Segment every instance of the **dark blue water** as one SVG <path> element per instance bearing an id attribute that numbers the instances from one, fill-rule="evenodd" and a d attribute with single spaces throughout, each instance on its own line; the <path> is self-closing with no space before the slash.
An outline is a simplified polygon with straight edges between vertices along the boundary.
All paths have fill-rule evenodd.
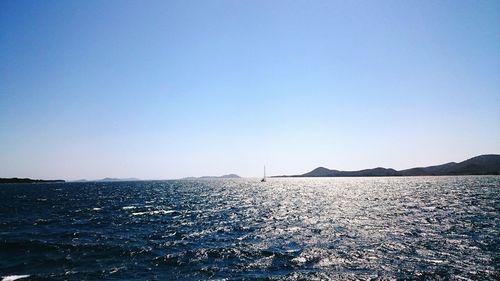
<path id="1" fill-rule="evenodd" d="M 0 276 L 31 275 L 26 280 L 328 280 L 376 280 L 380 279 L 423 280 L 500 280 L 500 177 L 461 177 L 290 179 L 271 179 L 264 184 L 254 180 L 168 181 L 107 183 L 19 184 L 0 185 Z"/>

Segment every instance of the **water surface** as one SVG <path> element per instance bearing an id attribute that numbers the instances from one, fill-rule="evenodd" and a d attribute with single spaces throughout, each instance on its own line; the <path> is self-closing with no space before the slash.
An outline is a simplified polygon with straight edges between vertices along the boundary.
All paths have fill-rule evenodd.
<path id="1" fill-rule="evenodd" d="M 500 176 L 465 176 L 460 177 L 322 178 L 269 179 L 265 184 L 256 180 L 151 181 L 141 182 L 37 184 L 5 184 L 0 186 L 0 276 L 31 275 L 26 280 L 345 280 L 433 280 L 500 280 Z"/>

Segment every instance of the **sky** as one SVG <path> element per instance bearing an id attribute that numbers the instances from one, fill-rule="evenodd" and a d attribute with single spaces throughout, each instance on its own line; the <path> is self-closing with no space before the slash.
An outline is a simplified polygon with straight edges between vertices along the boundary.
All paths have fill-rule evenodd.
<path id="1" fill-rule="evenodd" d="M 234 173 L 247 177 L 260 177 L 265 164 L 269 175 L 300 174 L 321 166 L 333 169 L 352 170 L 382 166 L 400 169 L 459 161 L 481 154 L 500 153 L 500 1 L 277 1 L 220 1 L 130 1 L 122 0 L 48 1 L 0 0 L 0 177 L 22 177 L 71 180 L 110 177 L 134 177 L 144 179 L 162 179 Z"/>

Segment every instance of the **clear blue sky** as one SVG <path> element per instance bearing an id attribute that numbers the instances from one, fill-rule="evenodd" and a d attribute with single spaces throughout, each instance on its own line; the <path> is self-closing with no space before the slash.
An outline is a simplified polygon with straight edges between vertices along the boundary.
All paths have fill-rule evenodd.
<path id="1" fill-rule="evenodd" d="M 1 1 L 0 6 L 0 177 L 62 178 L 67 179 L 118 177 L 157 179 L 237 173 L 243 176 L 260 176 L 265 163 L 270 174 L 290 174 L 306 172 L 318 166 L 349 170 L 382 166 L 398 169 L 461 160 L 480 154 L 500 152 L 500 1 L 189 1 Z"/>

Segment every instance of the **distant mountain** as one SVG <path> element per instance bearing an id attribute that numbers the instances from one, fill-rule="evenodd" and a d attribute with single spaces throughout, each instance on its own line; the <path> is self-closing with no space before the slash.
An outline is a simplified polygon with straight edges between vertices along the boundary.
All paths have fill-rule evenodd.
<path id="1" fill-rule="evenodd" d="M 107 177 L 99 180 L 94 180 L 97 182 L 116 182 L 133 181 L 140 181 L 140 179 L 134 178 L 111 178 Z"/>
<path id="2" fill-rule="evenodd" d="M 462 162 L 457 163 L 453 162 L 435 166 L 413 168 L 399 171 L 392 169 L 377 167 L 379 168 L 368 169 L 356 171 L 347 171 L 331 170 L 323 167 L 319 167 L 305 174 L 288 176 L 277 176 L 280 177 L 354 177 L 385 176 L 428 176 L 451 175 L 500 175 L 500 155 L 491 154 L 487 155 L 483 155 L 471 158 Z"/>
<path id="3" fill-rule="evenodd" d="M 102 179 L 90 180 L 82 179 L 71 181 L 72 182 L 80 183 L 87 182 L 115 182 L 134 181 L 140 181 L 140 179 L 134 178 L 111 178 L 107 177 Z"/>
<path id="4" fill-rule="evenodd" d="M 445 164 L 420 168 L 415 168 L 399 171 L 401 175 L 405 176 L 422 175 L 500 175 L 500 155 L 489 154 L 491 155 L 483 155 L 474 157 L 459 163 L 452 162 Z"/>
<path id="5" fill-rule="evenodd" d="M 88 182 L 88 180 L 84 179 L 80 179 L 78 180 L 73 180 L 69 182 Z"/>
<path id="6" fill-rule="evenodd" d="M 304 177 L 345 177 L 368 176 L 397 176 L 398 172 L 393 169 L 388 169 L 379 167 L 375 168 L 356 171 L 348 171 L 330 170 L 323 167 L 319 167 L 310 172 L 297 176 Z"/>
<path id="7" fill-rule="evenodd" d="M 235 174 L 227 174 L 229 175 L 215 176 L 210 176 L 194 177 L 190 177 L 182 178 L 182 180 L 186 180 L 203 179 L 236 179 L 241 178 L 241 177 Z"/>
<path id="8" fill-rule="evenodd" d="M 0 183 L 61 183 L 66 182 L 63 180 L 43 180 L 39 179 L 21 178 L 0 178 Z"/>

